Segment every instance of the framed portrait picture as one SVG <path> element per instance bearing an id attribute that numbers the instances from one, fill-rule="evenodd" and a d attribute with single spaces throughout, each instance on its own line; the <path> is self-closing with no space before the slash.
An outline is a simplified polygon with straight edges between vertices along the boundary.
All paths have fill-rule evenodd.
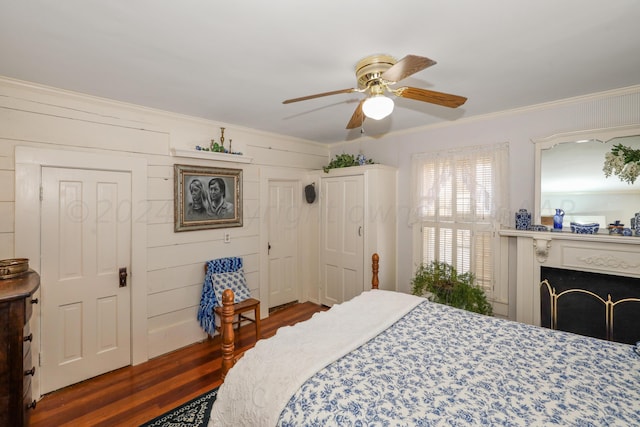
<path id="1" fill-rule="evenodd" d="M 217 168 L 175 164 L 174 169 L 174 232 L 216 228 L 237 227 L 242 226 L 242 169 Z"/>

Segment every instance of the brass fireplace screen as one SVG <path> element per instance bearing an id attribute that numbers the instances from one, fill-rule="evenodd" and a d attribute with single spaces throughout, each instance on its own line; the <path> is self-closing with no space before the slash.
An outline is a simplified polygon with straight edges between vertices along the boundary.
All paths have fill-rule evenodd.
<path id="1" fill-rule="evenodd" d="M 541 310 L 541 322 L 542 326 L 594 337 L 607 340 L 634 344 L 640 340 L 640 309 L 640 279 L 614 276 L 544 267 L 541 272 L 543 279 L 540 284 Z"/>

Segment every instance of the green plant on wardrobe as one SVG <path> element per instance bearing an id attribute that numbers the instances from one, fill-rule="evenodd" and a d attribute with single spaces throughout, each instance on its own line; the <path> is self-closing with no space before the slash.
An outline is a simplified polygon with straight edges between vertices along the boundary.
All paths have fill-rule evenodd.
<path id="1" fill-rule="evenodd" d="M 475 276 L 469 272 L 460 274 L 451 264 L 438 261 L 433 261 L 426 264 L 421 264 L 417 269 L 412 282 L 412 294 L 420 296 L 426 296 L 429 300 L 469 311 L 487 315 L 493 315 L 492 308 L 483 289 L 475 284 Z"/>
<path id="2" fill-rule="evenodd" d="M 339 168 L 349 167 L 354 166 L 359 166 L 365 164 L 374 164 L 373 160 L 369 159 L 365 159 L 361 154 L 357 157 L 351 154 L 341 154 L 336 156 L 327 166 L 323 166 L 324 173 L 327 173 L 330 169 Z"/>

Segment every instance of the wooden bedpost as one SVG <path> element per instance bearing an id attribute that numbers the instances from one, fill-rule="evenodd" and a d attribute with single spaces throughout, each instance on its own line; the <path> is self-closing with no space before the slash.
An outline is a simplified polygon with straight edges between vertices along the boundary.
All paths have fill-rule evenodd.
<path id="1" fill-rule="evenodd" d="M 232 290 L 228 289 L 223 291 L 222 298 L 221 331 L 221 338 L 222 342 L 221 346 L 222 352 L 222 370 L 221 379 L 224 380 L 228 372 L 234 365 L 234 354 L 235 348 L 234 341 L 235 341 L 233 325 L 234 311 L 234 295 Z"/>
<path id="2" fill-rule="evenodd" d="M 379 256 L 376 252 L 372 256 L 372 289 L 378 289 L 379 285 L 378 270 L 379 272 Z"/>

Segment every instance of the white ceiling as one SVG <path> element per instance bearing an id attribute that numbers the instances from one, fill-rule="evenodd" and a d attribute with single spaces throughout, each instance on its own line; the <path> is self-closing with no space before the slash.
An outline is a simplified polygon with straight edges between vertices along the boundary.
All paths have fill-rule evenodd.
<path id="1" fill-rule="evenodd" d="M 375 53 L 388 53 L 399 59 L 408 54 L 427 56 L 439 63 L 402 81 L 403 84 L 469 97 L 467 103 L 456 110 L 396 97 L 396 108 L 391 117 L 378 122 L 366 120 L 362 131 L 370 136 L 640 84 L 640 2 L 636 0 L 466 0 L 362 1 L 328 0 L 313 2 L 290 0 L 215 1 L 211 0 L 0 0 L 0 75 L 226 123 L 326 143 L 357 139 L 361 131 L 344 129 L 362 95 L 354 93 L 283 105 L 285 99 L 356 86 L 353 68 L 359 59 Z"/>

